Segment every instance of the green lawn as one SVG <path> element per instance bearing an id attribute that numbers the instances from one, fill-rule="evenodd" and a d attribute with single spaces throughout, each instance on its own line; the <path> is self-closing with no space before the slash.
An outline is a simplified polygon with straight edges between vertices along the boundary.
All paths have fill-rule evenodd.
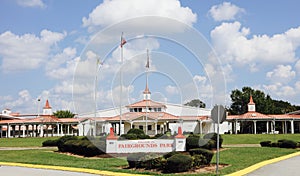
<path id="1" fill-rule="evenodd" d="M 86 168 L 102 170 L 106 170 L 120 172 L 137 173 L 150 174 L 154 175 L 150 171 L 145 172 L 141 172 L 124 169 L 119 168 L 122 166 L 127 166 L 127 161 L 123 158 L 88 158 L 76 157 L 58 153 L 52 150 L 46 149 L 44 150 L 34 150 L 12 151 L 0 151 L 0 161 L 5 162 L 14 162 L 36 164 L 49 165 L 64 166 Z M 252 165 L 265 160 L 273 158 L 292 153 L 300 150 L 291 149 L 273 148 L 263 147 L 251 148 L 231 148 L 221 151 L 220 156 L 220 163 L 228 164 L 231 165 L 220 171 L 222 175 L 234 172 Z M 204 176 L 212 175 L 214 174 L 200 174 Z M 212 162 L 215 163 L 215 156 Z"/>
<path id="2" fill-rule="evenodd" d="M 300 142 L 300 134 L 239 134 L 235 135 L 225 134 L 227 135 L 222 135 L 223 140 L 223 144 L 258 144 L 262 141 L 265 141 L 269 140 L 273 142 L 276 142 L 277 140 L 284 139 L 288 139 L 293 140 L 297 142 Z"/>
<path id="3" fill-rule="evenodd" d="M 49 137 L 47 138 L 0 138 L 0 147 L 41 147 L 43 142 L 46 140 L 51 139 L 58 139 L 58 137 Z"/>

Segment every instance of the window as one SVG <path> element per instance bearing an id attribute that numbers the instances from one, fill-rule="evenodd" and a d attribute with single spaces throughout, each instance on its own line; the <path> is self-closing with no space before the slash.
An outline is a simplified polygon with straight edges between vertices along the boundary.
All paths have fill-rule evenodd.
<path id="1" fill-rule="evenodd" d="M 148 125 L 148 130 L 152 130 L 152 125 Z"/>
<path id="2" fill-rule="evenodd" d="M 130 112 L 134 112 L 133 108 L 130 108 Z"/>
<path id="3" fill-rule="evenodd" d="M 161 112 L 161 108 L 158 108 L 157 111 L 160 112 Z"/>
<path id="4" fill-rule="evenodd" d="M 143 125 L 139 125 L 139 129 L 143 130 Z"/>
<path id="5" fill-rule="evenodd" d="M 132 129 L 135 129 L 135 125 L 132 125 Z"/>
<path id="6" fill-rule="evenodd" d="M 156 126 L 157 130 L 160 130 L 160 125 L 158 125 Z"/>
<path id="7" fill-rule="evenodd" d="M 138 108 L 138 112 L 142 112 L 142 108 Z"/>

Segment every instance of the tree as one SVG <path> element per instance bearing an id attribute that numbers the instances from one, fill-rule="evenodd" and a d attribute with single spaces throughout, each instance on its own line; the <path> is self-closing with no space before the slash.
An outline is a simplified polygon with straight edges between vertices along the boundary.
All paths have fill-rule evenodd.
<path id="1" fill-rule="evenodd" d="M 184 105 L 189 106 L 203 108 L 207 107 L 206 106 L 206 104 L 200 100 L 198 99 L 193 99 L 195 100 L 191 100 L 191 101 L 184 104 Z"/>
<path id="2" fill-rule="evenodd" d="M 249 102 L 249 98 L 251 94 L 256 105 L 256 111 L 265 114 L 279 114 L 286 113 L 300 109 L 300 107 L 298 106 L 292 105 L 288 102 L 287 102 L 280 100 L 273 100 L 269 95 L 265 95 L 265 93 L 264 92 L 259 90 L 255 90 L 249 87 L 243 87 L 241 91 L 237 89 L 232 91 L 230 96 L 232 101 L 231 108 L 230 106 L 229 113 L 233 115 L 246 113 L 248 111 L 247 106 Z"/>
<path id="3" fill-rule="evenodd" d="M 66 110 L 59 110 L 55 112 L 52 114 L 58 118 L 72 118 L 76 115 L 71 112 L 72 111 Z"/>

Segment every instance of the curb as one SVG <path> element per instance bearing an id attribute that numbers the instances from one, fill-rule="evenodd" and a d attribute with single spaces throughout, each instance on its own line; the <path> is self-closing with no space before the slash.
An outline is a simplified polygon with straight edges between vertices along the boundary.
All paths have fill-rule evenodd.
<path id="1" fill-rule="evenodd" d="M 261 162 L 253 165 L 249 167 L 233 173 L 226 175 L 227 176 L 238 176 L 245 175 L 264 166 L 287 159 L 300 155 L 300 152 L 297 152 L 287 155 L 272 159 L 264 161 Z"/>
<path id="2" fill-rule="evenodd" d="M 0 162 L 0 165 L 8 166 L 25 167 L 39 169 L 40 169 L 59 170 L 64 171 L 78 172 L 94 174 L 100 175 L 111 176 L 130 176 L 135 175 L 144 176 L 148 176 L 150 175 L 146 175 L 127 173 L 120 173 L 116 172 L 99 170 L 91 169 L 79 168 L 69 167 L 59 166 L 43 165 L 25 164 L 21 163 L 5 162 Z"/>

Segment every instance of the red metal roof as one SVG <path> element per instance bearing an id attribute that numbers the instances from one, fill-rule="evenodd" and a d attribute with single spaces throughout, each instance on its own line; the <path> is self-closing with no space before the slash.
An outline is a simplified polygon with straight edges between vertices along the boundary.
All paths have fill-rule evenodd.
<path id="1" fill-rule="evenodd" d="M 131 108 L 138 107 L 161 107 L 166 108 L 166 106 L 164 104 L 160 103 L 150 100 L 142 100 L 140 101 L 127 106 L 125 106 Z"/>

